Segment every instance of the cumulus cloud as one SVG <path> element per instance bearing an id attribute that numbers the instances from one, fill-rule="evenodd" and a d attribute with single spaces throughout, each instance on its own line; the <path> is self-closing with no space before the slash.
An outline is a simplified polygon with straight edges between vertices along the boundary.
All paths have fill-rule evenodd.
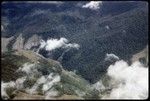
<path id="1" fill-rule="evenodd" d="M 78 44 L 74 43 L 70 44 L 72 43 L 69 43 L 67 39 L 62 37 L 63 38 L 57 39 L 52 39 L 52 38 L 46 41 L 46 42 L 43 40 L 41 40 L 40 45 L 41 43 L 40 48 L 45 48 L 45 50 L 50 51 L 60 48 L 74 48 L 79 49 L 80 46 Z"/>
<path id="2" fill-rule="evenodd" d="M 68 40 L 64 38 L 60 38 L 59 40 L 57 39 L 53 39 L 47 40 L 47 45 L 46 43 L 45 49 L 50 51 L 61 47 L 64 47 L 67 42 L 68 44 Z"/>
<path id="3" fill-rule="evenodd" d="M 92 85 L 92 88 L 97 90 L 100 91 L 105 89 L 105 86 L 104 86 L 102 81 L 101 80 Z"/>
<path id="4" fill-rule="evenodd" d="M 22 78 L 18 78 L 16 81 L 4 82 L 2 80 L 1 85 L 1 95 L 2 97 L 7 99 L 8 97 L 9 99 L 9 95 L 7 93 L 9 92 L 5 91 L 10 88 L 13 88 L 19 90 L 24 88 L 23 83 L 26 79 L 26 77 L 20 77 Z"/>
<path id="5" fill-rule="evenodd" d="M 46 81 L 46 80 L 45 76 L 42 76 L 38 78 L 36 82 L 31 88 L 27 88 L 26 91 L 27 93 L 32 94 L 36 94 L 37 92 L 37 90 L 40 85 L 45 83 Z"/>
<path id="6" fill-rule="evenodd" d="M 119 60 L 119 57 L 114 54 L 110 53 L 110 54 L 107 53 L 105 57 L 105 61 L 110 61 L 114 59 L 117 60 Z"/>
<path id="7" fill-rule="evenodd" d="M 37 70 L 35 64 L 33 64 L 25 63 L 22 68 L 21 66 L 17 71 L 17 72 L 20 71 L 24 72 L 28 75 L 32 75 L 34 73 L 32 72 L 37 72 Z"/>
<path id="8" fill-rule="evenodd" d="M 71 43 L 68 44 L 67 45 L 66 43 L 65 48 L 71 47 L 69 48 L 74 48 L 79 49 L 80 46 L 78 44 L 74 43 L 71 44 Z"/>
<path id="9" fill-rule="evenodd" d="M 99 9 L 101 4 L 102 4 L 102 1 L 90 1 L 90 2 L 82 6 L 82 8 L 89 8 L 93 10 L 95 10 Z"/>
<path id="10" fill-rule="evenodd" d="M 40 43 L 40 48 L 44 48 L 46 46 L 46 42 L 43 40 L 41 40 Z"/>
<path id="11" fill-rule="evenodd" d="M 17 89 L 21 89 L 25 87 L 24 86 L 23 84 L 27 77 L 25 75 L 24 77 L 18 78 L 15 82 L 15 86 Z"/>
<path id="12" fill-rule="evenodd" d="M 17 90 L 24 89 L 24 85 L 23 84 L 26 79 L 26 77 L 20 77 L 22 78 L 18 78 L 16 81 L 4 82 L 2 80 L 1 85 L 1 94 L 2 98 L 7 99 L 8 99 L 10 95 L 8 95 L 7 89 L 9 89 L 14 88 L 12 89 Z M 9 91 L 9 93 L 10 93 L 10 92 Z"/>
<path id="13" fill-rule="evenodd" d="M 25 63 L 24 65 L 17 70 L 17 72 L 23 72 L 26 74 L 22 75 L 24 76 L 19 78 L 15 81 L 7 82 L 1 82 L 1 92 L 2 98 L 4 98 L 8 99 L 9 98 L 8 91 L 7 93 L 6 89 L 11 88 L 15 89 L 16 90 L 25 90 L 27 93 L 32 94 L 36 94 L 40 93 L 44 94 L 45 97 L 55 96 L 51 93 L 55 92 L 51 90 L 52 87 L 59 82 L 60 82 L 61 78 L 58 74 L 54 73 L 49 71 L 49 74 L 42 74 L 41 69 L 39 68 L 44 68 L 36 65 L 37 64 L 33 64 Z M 30 88 L 28 85 L 28 84 L 32 86 Z M 35 81 L 35 82 L 33 81 L 34 79 Z"/>
<path id="14" fill-rule="evenodd" d="M 86 93 L 80 90 L 75 90 L 75 93 L 80 97 L 82 97 L 86 95 Z"/>
<path id="15" fill-rule="evenodd" d="M 48 91 L 53 85 L 60 81 L 60 76 L 59 75 L 53 76 L 52 77 L 53 73 L 51 73 L 47 78 L 47 80 L 44 84 L 42 89 L 44 93 L 45 92 Z"/>
<path id="16" fill-rule="evenodd" d="M 41 76 L 41 77 L 37 79 L 36 83 L 30 88 L 26 89 L 26 92 L 30 94 L 35 94 L 39 92 L 37 91 L 40 86 L 42 87 L 41 90 L 42 91 L 41 94 L 42 92 L 45 96 L 46 97 L 51 95 L 48 95 L 48 91 L 50 94 L 52 86 L 61 81 L 59 80 L 61 79 L 59 75 L 55 75 L 52 73 L 50 73 L 47 77 L 45 76 Z"/>
<path id="17" fill-rule="evenodd" d="M 139 61 L 135 62 L 131 65 L 129 66 L 126 61 L 121 60 L 119 61 L 117 61 L 114 65 L 110 65 L 107 72 L 107 75 L 111 77 L 111 79 L 112 79 L 110 83 L 111 85 L 111 89 L 112 89 L 108 95 L 104 95 L 103 98 L 104 99 L 136 99 L 144 99 L 148 98 L 148 68 L 143 66 Z"/>
<path id="18" fill-rule="evenodd" d="M 110 91 L 106 94 L 107 93 L 100 93 L 104 95 L 102 95 L 102 99 L 144 99 L 148 98 L 148 68 L 143 66 L 139 61 L 132 63 L 132 65 L 128 65 L 128 63 L 122 60 L 118 61 L 116 61 L 115 64 L 109 66 L 106 75 L 110 77 L 110 80 L 107 78 L 103 80 L 101 80 L 96 83 L 92 85 L 92 89 L 96 89 L 100 92 L 105 92 L 105 90 L 109 90 Z M 23 77 L 19 78 L 15 81 L 5 82 L 1 82 L 1 94 L 3 98 L 9 98 L 9 96 L 6 91 L 7 88 L 12 88 L 10 87 L 17 89 L 25 89 L 26 92 L 31 94 L 35 94 L 39 92 L 38 89 L 40 88 L 45 97 L 45 99 L 49 99 L 53 97 L 58 95 L 59 92 L 54 89 L 53 90 L 53 86 L 59 82 L 60 82 L 61 78 L 58 74 L 51 72 L 50 73 L 45 75 L 41 73 L 41 69 L 37 69 L 37 65 L 36 67 L 35 64 L 24 63 L 26 64 L 22 65 L 24 66 L 19 68 L 18 72 L 21 71 L 25 72 L 25 74 Z M 24 85 L 27 79 L 33 80 L 32 79 L 33 75 L 38 75 L 34 84 L 30 87 L 25 87 Z M 83 96 L 86 94 L 85 93 L 79 90 L 76 90 L 75 93 L 79 96 Z M 106 81 L 107 80 L 109 84 L 108 83 L 109 86 L 105 85 Z M 115 57 L 111 54 L 107 54 L 109 58 L 109 56 Z M 42 68 L 44 67 L 40 67 L 38 68 Z M 105 83 L 103 82 L 104 80 L 105 82 Z"/>
<path id="19" fill-rule="evenodd" d="M 46 92 L 45 97 L 45 99 L 50 99 L 54 97 L 58 96 L 59 92 L 53 89 L 49 90 L 51 91 Z"/>
<path id="20" fill-rule="evenodd" d="M 2 97 L 7 99 L 8 97 L 9 99 L 9 96 L 6 91 L 7 88 L 12 88 L 10 87 L 14 88 L 15 87 L 15 83 L 12 81 L 5 83 L 2 81 L 1 84 L 1 95 Z"/>

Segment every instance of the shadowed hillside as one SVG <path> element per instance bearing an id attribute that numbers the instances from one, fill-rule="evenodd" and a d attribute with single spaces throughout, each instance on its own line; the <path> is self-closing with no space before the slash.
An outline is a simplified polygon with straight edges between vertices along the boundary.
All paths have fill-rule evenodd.
<path id="1" fill-rule="evenodd" d="M 63 55 L 64 58 L 60 61 L 65 69 L 70 70 L 77 70 L 77 74 L 81 75 L 92 83 L 96 82 L 105 71 L 110 64 L 108 64 L 104 61 L 106 53 L 112 53 L 123 59 L 128 61 L 132 56 L 134 54 L 141 51 L 148 43 L 148 7 L 147 2 L 118 2 L 104 2 L 100 9 L 95 11 L 90 9 L 84 8 L 80 6 L 88 2 L 68 2 L 57 5 L 55 4 L 26 3 L 2 3 L 2 25 L 4 25 L 5 29 L 2 33 L 2 37 L 6 37 L 15 36 L 7 45 L 8 50 L 15 49 L 12 47 L 17 47 L 17 49 L 23 49 L 28 50 L 28 49 L 36 51 L 40 45 L 39 39 L 46 40 L 50 38 L 59 38 L 64 37 L 70 41 L 70 42 L 74 42 L 80 45 L 80 49 L 78 50 L 71 49 Z M 62 55 L 65 50 L 57 49 L 52 53 L 54 54 L 46 55 L 50 53 L 44 50 L 40 53 L 47 58 L 51 58 L 56 60 Z M 34 46 L 29 44 L 34 41 Z M 37 35 L 37 37 L 33 37 L 33 35 Z M 6 23 L 9 24 L 5 27 Z M 20 37 L 22 34 L 22 38 Z"/>

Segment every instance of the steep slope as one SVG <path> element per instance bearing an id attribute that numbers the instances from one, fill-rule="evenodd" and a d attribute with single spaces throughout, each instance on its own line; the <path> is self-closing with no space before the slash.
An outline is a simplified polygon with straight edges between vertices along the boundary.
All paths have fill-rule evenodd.
<path id="1" fill-rule="evenodd" d="M 77 74 L 81 75 L 87 80 L 93 83 L 100 79 L 101 75 L 105 74 L 107 67 L 111 64 L 107 64 L 104 60 L 107 53 L 112 53 L 123 59 L 127 61 L 132 57 L 132 55 L 140 51 L 145 48 L 148 43 L 148 6 L 146 2 L 122 2 L 124 1 L 116 2 L 109 2 L 105 1 L 99 10 L 94 11 L 90 9 L 81 7 L 88 2 L 66 2 L 62 4 L 51 4 L 29 3 L 19 3 L 21 4 L 13 3 L 4 3 L 2 6 L 2 23 L 4 26 L 4 31 L 2 31 L 2 36 L 5 37 L 15 36 L 14 40 L 10 41 L 7 46 L 8 49 L 12 49 L 15 47 L 20 50 L 19 46 L 17 45 L 21 44 L 21 49 L 28 49 L 35 51 L 37 51 L 40 45 L 39 39 L 46 40 L 50 38 L 58 39 L 64 37 L 70 41 L 76 43 L 80 45 L 80 49 L 76 50 L 72 49 L 68 51 L 63 55 L 63 59 L 60 61 L 65 69 L 70 70 L 77 70 Z M 45 50 L 41 52 L 43 56 L 51 58 L 56 60 L 63 54 L 65 50 L 58 49 L 53 52 L 52 57 L 48 57 L 51 52 Z M 19 42 L 21 34 L 23 40 Z M 5 23 L 9 23 L 6 27 Z M 30 44 L 32 41 L 34 44 Z"/>
<path id="2" fill-rule="evenodd" d="M 149 64 L 149 55 L 148 50 L 149 52 L 148 47 L 150 46 L 147 45 L 143 50 L 133 55 L 131 59 L 132 62 L 139 61 L 145 65 L 148 66 Z"/>
<path id="3" fill-rule="evenodd" d="M 22 99 L 26 98 L 31 99 L 69 99 L 73 98 L 77 99 L 88 98 L 92 98 L 93 96 L 92 89 L 90 88 L 90 84 L 85 80 L 79 76 L 78 77 L 75 73 L 63 70 L 63 69 L 60 63 L 56 61 L 49 59 L 47 59 L 31 51 L 27 51 L 21 50 L 23 51 L 17 51 L 10 53 L 4 53 L 2 57 L 2 63 L 1 68 L 2 66 L 2 98 L 11 99 Z M 69 96 L 70 94 L 70 97 L 66 97 Z"/>

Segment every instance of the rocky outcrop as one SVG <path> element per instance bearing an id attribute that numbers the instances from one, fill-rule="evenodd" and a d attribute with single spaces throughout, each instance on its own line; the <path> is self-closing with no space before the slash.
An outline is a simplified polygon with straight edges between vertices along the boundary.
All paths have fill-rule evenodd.
<path id="1" fill-rule="evenodd" d="M 93 97 L 93 93 L 91 88 L 89 82 L 88 82 L 80 76 L 70 71 L 64 70 L 62 66 L 59 62 L 56 61 L 51 59 L 47 59 L 40 55 L 35 52 L 28 50 L 21 50 L 19 51 L 15 51 L 10 53 L 4 53 L 2 59 L 2 77 L 3 85 L 9 85 L 13 87 L 10 88 L 5 86 L 2 86 L 4 90 L 3 93 L 5 92 L 9 95 L 5 97 L 7 98 L 6 99 L 53 99 L 78 99 L 89 98 Z M 49 95 L 51 94 L 55 94 L 56 91 L 57 96 Z M 12 83 L 17 86 L 13 86 L 11 84 L 10 80 Z M 44 91 L 44 89 L 47 89 L 47 91 Z M 49 87 L 48 89 L 46 88 L 44 87 Z M 25 70 L 26 71 L 21 71 L 21 70 Z M 22 82 L 24 83 L 20 83 L 21 82 Z M 44 83 L 39 83 L 42 82 Z M 19 82 L 20 84 L 18 85 Z"/>
<path id="2" fill-rule="evenodd" d="M 148 65 L 149 60 L 148 59 L 148 54 L 149 56 L 148 51 L 148 44 L 143 50 L 133 55 L 131 59 L 132 62 L 139 61 L 143 63 L 144 65 Z"/>
<path id="3" fill-rule="evenodd" d="M 8 38 L 1 38 L 1 51 L 4 52 L 8 51 L 7 47 L 8 43 L 15 37 L 12 37 Z"/>
<path id="4" fill-rule="evenodd" d="M 26 40 L 25 39 L 22 35 L 21 33 L 15 40 L 14 38 L 15 42 L 13 43 L 12 44 L 12 50 L 23 50 L 21 49 L 28 50 L 34 50 L 38 49 L 34 47 L 37 47 L 39 44 L 40 46 L 40 43 L 41 37 L 35 34 L 31 36 L 31 37 Z M 6 43 L 2 46 L 4 47 L 5 46 L 6 48 L 6 46 L 10 41 L 9 39 L 6 45 Z M 3 40 L 5 39 L 7 38 L 3 38 Z M 3 49 L 7 50 L 5 48 Z"/>
<path id="5" fill-rule="evenodd" d="M 37 46 L 40 44 L 41 37 L 35 34 L 33 36 L 28 39 L 24 46 L 24 49 L 27 50 L 31 49 L 32 47 Z"/>
<path id="6" fill-rule="evenodd" d="M 67 39 L 71 42 L 77 43 L 82 47 L 77 51 L 71 50 L 64 55 L 63 60 L 61 56 L 58 61 L 61 61 L 64 68 L 68 70 L 77 70 L 85 79 L 90 81 L 91 83 L 95 83 L 107 69 L 103 61 L 107 53 L 112 53 L 125 60 L 130 59 L 132 55 L 140 51 L 145 47 L 148 42 L 148 6 L 146 2 L 135 4 L 135 2 L 124 5 L 124 2 L 117 3 L 111 2 L 106 2 L 99 11 L 94 11 L 76 6 L 76 2 L 66 2 L 61 6 L 57 7 L 50 5 L 37 3 L 39 4 L 35 4 L 35 5 L 28 3 L 26 7 L 26 3 L 22 5 L 23 4 L 14 3 L 12 7 L 7 6 L 7 4 L 3 5 L 2 10 L 7 14 L 2 14 L 3 17 L 8 17 L 10 21 L 10 25 L 5 28 L 6 32 L 1 35 L 9 37 L 12 36 L 16 36 L 21 33 L 15 40 L 14 44 L 12 43 L 13 49 L 18 49 L 16 50 L 25 49 L 29 49 L 37 51 L 37 47 L 39 42 L 40 36 L 45 40 L 49 38 L 55 38 L 57 39 L 63 37 Z M 56 60 L 62 52 L 56 51 L 56 55 L 47 53 L 45 51 L 42 53 L 47 54 L 51 57 L 55 57 Z M 14 12 L 19 12 L 14 16 L 8 16 L 12 14 L 12 8 Z M 41 14 L 36 14 L 39 10 L 43 10 Z M 19 5 L 20 9 L 16 9 Z M 26 11 L 24 8 L 30 9 Z M 7 21 L 2 20 L 3 23 Z M 112 5 L 109 8 L 108 5 Z M 123 9 L 117 9 L 122 8 L 123 5 Z M 129 11 L 129 6 L 131 7 Z M 38 9 L 38 11 L 34 10 Z M 34 14 L 34 16 L 30 16 Z"/>
<path id="7" fill-rule="evenodd" d="M 25 39 L 22 35 L 21 33 L 16 39 L 14 36 L 13 36 L 9 38 L 2 37 L 1 40 L 2 44 L 1 42 L 1 46 L 2 52 L 7 52 L 9 50 L 30 50 L 37 51 L 38 49 L 38 47 L 40 44 L 41 37 L 35 34 L 31 36 L 31 37 L 26 40 Z"/>
<path id="8" fill-rule="evenodd" d="M 14 44 L 13 45 L 12 49 L 17 50 L 22 50 L 23 49 L 24 37 L 23 39 L 22 34 L 20 34 L 17 38 Z"/>

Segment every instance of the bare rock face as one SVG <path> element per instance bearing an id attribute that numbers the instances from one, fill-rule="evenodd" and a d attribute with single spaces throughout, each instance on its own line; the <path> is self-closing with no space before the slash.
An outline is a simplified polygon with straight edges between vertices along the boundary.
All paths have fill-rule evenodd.
<path id="1" fill-rule="evenodd" d="M 2 67 L 3 72 L 2 76 L 2 80 L 4 81 L 4 87 L 3 85 L 4 92 L 9 96 L 3 96 L 4 99 L 17 100 L 36 100 L 38 99 L 43 100 L 45 99 L 50 100 L 48 99 L 57 100 L 62 100 L 69 99 L 67 100 L 74 99 L 83 99 L 86 97 L 90 97 L 94 93 L 90 90 L 94 91 L 90 88 L 90 84 L 85 80 L 81 77 L 70 71 L 64 70 L 62 66 L 59 62 L 56 61 L 51 59 L 47 59 L 33 51 L 29 50 L 21 50 L 19 51 L 14 51 L 8 54 L 7 53 L 3 53 Z M 36 68 L 32 71 L 38 71 L 34 73 L 35 72 L 30 73 L 30 75 L 26 74 L 25 72 L 19 71 L 21 69 L 18 69 L 23 67 L 25 63 L 34 64 Z M 44 85 L 51 82 L 52 85 L 50 89 L 45 93 L 43 90 Z M 18 88 L 18 79 L 24 77 L 28 79 L 23 80 L 23 83 L 19 84 L 19 85 L 23 85 L 22 88 Z M 42 82 L 40 85 L 37 85 L 37 90 L 33 91 L 32 90 L 38 82 Z M 49 81 L 48 75 L 50 75 L 54 73 L 54 76 L 52 75 L 52 79 Z M 44 83 L 43 81 L 43 80 L 38 81 L 40 77 L 44 78 L 43 77 L 45 78 Z M 55 90 L 59 93 L 55 95 L 55 94 L 52 90 L 53 88 L 55 92 Z M 9 81 L 13 81 L 14 83 L 9 83 Z M 48 95 L 52 93 L 54 93 L 54 95 Z M 5 86 L 6 85 L 10 85 L 11 86 Z M 35 93 L 29 93 L 31 92 L 29 91 L 33 92 Z M 15 86 L 11 85 L 15 84 Z M 24 68 L 29 68 L 27 67 L 26 67 Z M 8 77 L 5 76 L 10 76 Z"/>
<path id="2" fill-rule="evenodd" d="M 7 47 L 8 43 L 15 37 L 11 37 L 9 38 L 1 38 L 1 46 L 2 52 L 4 52 L 8 50 Z"/>
<path id="3" fill-rule="evenodd" d="M 148 54 L 149 56 L 148 51 L 148 44 L 143 50 L 133 55 L 131 59 L 132 62 L 139 61 L 143 63 L 145 64 L 143 65 L 148 65 L 148 60 L 149 62 L 148 58 Z"/>
<path id="4" fill-rule="evenodd" d="M 37 46 L 40 44 L 41 37 L 35 34 L 33 36 L 28 39 L 24 46 L 24 49 L 27 50 L 31 49 L 32 47 Z"/>
<path id="5" fill-rule="evenodd" d="M 35 34 L 26 41 L 25 42 L 25 37 L 24 39 L 21 33 L 15 40 L 15 44 L 14 42 L 12 49 L 15 50 L 32 50 L 32 48 L 37 46 L 40 44 L 41 37 Z M 35 49 L 36 48 L 34 48 L 34 49 Z"/>
<path id="6" fill-rule="evenodd" d="M 40 43 L 41 37 L 35 34 L 26 41 L 25 42 L 25 37 L 24 39 L 21 33 L 16 39 L 13 37 L 15 36 L 13 36 L 9 38 L 2 37 L 1 39 L 2 45 L 1 43 L 2 47 L 1 45 L 2 51 L 3 52 L 9 51 L 8 50 L 8 44 L 12 44 L 12 49 L 15 50 L 34 50 L 32 49 L 36 50 L 37 48 L 34 47 L 38 47 L 36 46 L 40 45 Z M 12 43 L 12 40 L 14 40 L 14 43 Z"/>
<path id="7" fill-rule="evenodd" d="M 17 50 L 22 50 L 23 48 L 24 39 L 23 38 L 21 33 L 17 38 L 14 44 L 13 45 L 12 49 Z"/>

